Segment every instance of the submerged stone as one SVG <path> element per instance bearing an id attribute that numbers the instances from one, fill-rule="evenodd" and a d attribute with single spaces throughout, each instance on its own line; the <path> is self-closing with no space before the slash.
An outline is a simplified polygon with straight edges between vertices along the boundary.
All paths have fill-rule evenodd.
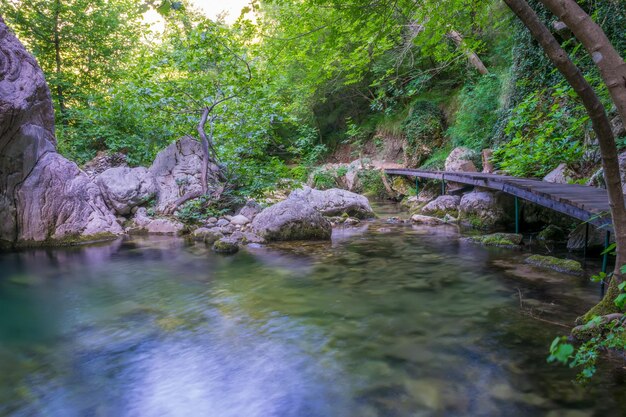
<path id="1" fill-rule="evenodd" d="M 487 246 L 492 246 L 510 248 L 518 248 L 521 244 L 523 239 L 523 235 L 519 234 L 507 233 L 495 233 L 490 235 L 476 236 L 468 237 L 467 240 L 474 243 L 478 243 Z"/>
<path id="2" fill-rule="evenodd" d="M 581 264 L 577 261 L 566 259 L 562 259 L 550 256 L 533 255 L 525 259 L 525 262 L 538 267 L 551 269 L 559 272 L 576 275 L 583 275 L 583 270 Z"/>

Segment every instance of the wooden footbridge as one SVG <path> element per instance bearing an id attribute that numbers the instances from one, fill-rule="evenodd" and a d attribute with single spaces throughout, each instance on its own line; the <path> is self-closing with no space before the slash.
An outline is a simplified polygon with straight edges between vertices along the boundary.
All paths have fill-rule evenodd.
<path id="1" fill-rule="evenodd" d="M 610 215 L 607 192 L 603 189 L 584 185 L 551 183 L 539 180 L 484 173 L 460 172 L 429 171 L 413 169 L 385 169 L 386 174 L 440 180 L 444 188 L 446 181 L 465 184 L 504 192 L 511 195 L 567 215 L 587 223 L 607 230 L 612 229 L 612 223 Z M 520 211 L 518 203 L 516 211 Z M 519 229 L 519 220 L 516 228 Z"/>
<path id="2" fill-rule="evenodd" d="M 606 241 L 609 241 L 612 225 L 607 192 L 603 189 L 584 185 L 551 183 L 539 180 L 485 173 L 434 171 L 430 171 L 414 169 L 386 169 L 385 174 L 407 176 L 416 178 L 416 187 L 419 187 L 419 178 L 434 179 L 442 182 L 442 194 L 445 190 L 446 181 L 465 184 L 504 192 L 515 197 L 515 231 L 519 234 L 519 198 L 567 215 L 607 231 Z"/>

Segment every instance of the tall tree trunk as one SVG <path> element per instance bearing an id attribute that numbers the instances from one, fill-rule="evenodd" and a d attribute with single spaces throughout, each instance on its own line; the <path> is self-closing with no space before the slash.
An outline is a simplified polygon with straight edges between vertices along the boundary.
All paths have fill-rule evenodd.
<path id="1" fill-rule="evenodd" d="M 463 43 L 463 38 L 461 34 L 455 30 L 450 30 L 447 35 L 454 41 L 457 47 L 461 48 L 466 55 L 470 63 L 480 74 L 485 75 L 489 73 L 488 69 L 486 67 L 482 61 L 474 51 L 466 47 Z"/>
<path id="2" fill-rule="evenodd" d="M 573 0 L 539 0 L 565 24 L 582 44 L 591 56 L 598 68 L 601 76 L 608 89 L 613 101 L 617 108 L 622 121 L 626 124 L 626 63 L 613 46 L 601 27 Z"/>
<path id="3" fill-rule="evenodd" d="M 54 15 L 53 41 L 55 53 L 55 65 L 57 102 L 59 106 L 59 110 L 61 114 L 61 121 L 64 126 L 67 122 L 66 115 L 66 109 L 64 97 L 64 93 L 62 83 L 62 64 L 61 53 L 60 30 L 60 24 L 61 2 L 60 0 L 55 0 Z"/>
<path id="4" fill-rule="evenodd" d="M 617 259 L 611 289 L 604 298 L 613 297 L 608 300 L 612 305 L 615 294 L 615 289 L 618 283 L 622 281 L 620 266 L 626 264 L 626 209 L 622 189 L 617 150 L 614 138 L 606 112 L 598 97 L 579 69 L 572 61 L 549 30 L 541 21 L 525 0 L 503 0 L 530 31 L 532 35 L 539 43 L 548 57 L 570 84 L 582 101 L 592 122 L 593 128 L 598 138 L 609 199 L 609 203 L 615 232 Z"/>

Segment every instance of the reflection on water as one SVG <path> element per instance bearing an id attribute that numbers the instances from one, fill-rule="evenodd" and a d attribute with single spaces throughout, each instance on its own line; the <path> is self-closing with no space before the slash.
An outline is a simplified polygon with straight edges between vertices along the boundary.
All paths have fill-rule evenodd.
<path id="1" fill-rule="evenodd" d="M 428 228 L 375 221 L 354 229 L 335 230 L 333 243 L 305 242 L 252 247 L 230 257 L 213 255 L 204 245 L 189 245 L 176 238 L 136 238 L 88 248 L 25 251 L 0 255 L 0 416 L 204 416 L 227 417 L 522 416 L 620 416 L 626 404 L 622 377 L 605 371 L 585 390 L 572 384 L 573 371 L 545 364 L 546 346 L 562 329 L 524 315 L 519 305 L 553 321 L 570 322 L 594 302 L 597 295 L 585 280 L 515 267 L 523 254 L 499 249 L 486 249 L 460 241 L 453 227 Z"/>

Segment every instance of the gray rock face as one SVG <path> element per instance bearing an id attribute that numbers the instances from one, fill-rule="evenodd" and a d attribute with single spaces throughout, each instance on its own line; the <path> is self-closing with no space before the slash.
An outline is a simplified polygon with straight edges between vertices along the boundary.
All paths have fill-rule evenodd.
<path id="1" fill-rule="evenodd" d="M 41 159 L 19 189 L 17 194 L 18 210 L 18 239 L 22 241 L 41 241 L 51 239 L 59 239 L 83 237 L 105 233 L 118 234 L 122 231 L 114 216 L 105 205 L 98 187 L 72 162 L 55 153 L 47 153 Z"/>
<path id="2" fill-rule="evenodd" d="M 170 145 L 158 154 L 149 170 L 154 177 L 157 185 L 157 212 L 164 212 L 168 206 L 187 194 L 202 191 L 201 183 L 202 151 L 200 142 L 188 137 L 183 137 Z M 216 183 L 215 174 L 219 169 L 214 165 L 209 168 L 207 175 L 209 186 Z"/>
<path id="3" fill-rule="evenodd" d="M 331 189 L 323 191 L 313 189 L 305 186 L 304 188 L 292 191 L 287 200 L 298 200 L 313 208 L 326 216 L 340 215 L 346 213 L 350 216 L 361 218 L 370 218 L 374 216 L 373 212 L 366 197 L 349 191 L 338 189 Z"/>
<path id="4" fill-rule="evenodd" d="M 251 224 L 252 230 L 258 235 L 264 239 L 270 241 L 297 240 L 317 239 L 322 240 L 327 240 L 331 238 L 332 230 L 330 222 L 319 212 L 310 205 L 301 200 L 290 198 L 267 208 L 257 215 Z"/>
<path id="5" fill-rule="evenodd" d="M 543 179 L 543 181 L 560 184 L 567 184 L 571 178 L 571 172 L 565 163 L 562 163 L 556 168 L 545 176 Z"/>
<path id="6" fill-rule="evenodd" d="M 478 157 L 477 153 L 467 148 L 463 147 L 458 147 L 453 149 L 446 159 L 445 164 L 445 170 L 453 172 L 476 172 L 478 171 L 474 162 Z"/>
<path id="7" fill-rule="evenodd" d="M 421 214 L 428 215 L 438 215 L 442 216 L 447 213 L 454 213 L 458 211 L 461 198 L 458 196 L 447 195 L 443 195 L 438 197 L 434 200 L 427 204 L 420 210 Z"/>
<path id="8" fill-rule="evenodd" d="M 473 226 L 486 229 L 490 229 L 498 225 L 506 223 L 509 217 L 508 214 L 510 210 L 507 211 L 508 203 L 505 196 L 497 193 L 486 191 L 475 191 L 464 195 L 461 199 L 459 207 L 459 211 L 461 219 L 469 219 Z"/>
<path id="9" fill-rule="evenodd" d="M 8 29 L 0 17 L 0 240 L 5 242 L 30 241 L 84 237 L 120 233 L 121 229 L 99 194 L 99 189 L 76 165 L 56 153 L 56 140 L 54 134 L 54 115 L 49 91 L 42 72 L 35 60 Z"/>
<path id="10" fill-rule="evenodd" d="M 132 208 L 140 205 L 148 201 L 155 196 L 157 191 L 155 181 L 153 177 L 147 169 L 143 167 L 134 168 L 122 167 L 108 169 L 95 177 L 95 182 L 99 186 L 105 201 L 110 208 L 120 215 L 126 215 L 130 213 Z"/>
<path id="11" fill-rule="evenodd" d="M 82 168 L 85 173 L 91 178 L 93 178 L 98 175 L 109 169 L 117 167 L 128 167 L 127 162 L 126 155 L 119 153 L 108 153 L 105 151 L 100 151 L 94 158 L 86 163 Z"/>

